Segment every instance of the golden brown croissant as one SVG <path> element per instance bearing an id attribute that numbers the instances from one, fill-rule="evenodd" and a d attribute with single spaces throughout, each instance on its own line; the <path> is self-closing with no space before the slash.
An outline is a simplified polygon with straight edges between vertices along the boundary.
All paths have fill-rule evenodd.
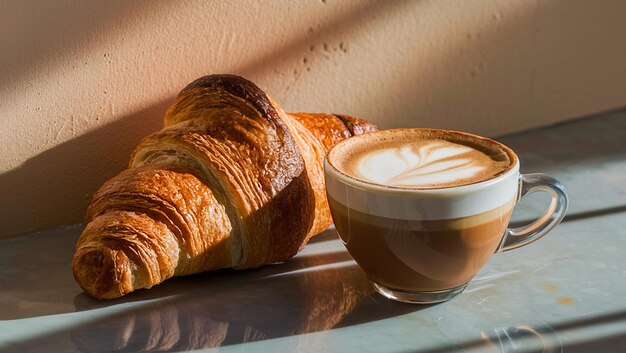
<path id="1" fill-rule="evenodd" d="M 200 78 L 184 88 L 166 114 L 163 129 L 143 139 L 131 155 L 129 168 L 107 182 L 94 195 L 87 209 L 86 226 L 78 241 L 72 263 L 74 278 L 88 294 L 100 299 L 115 298 L 141 288 L 149 288 L 171 277 L 224 268 L 246 269 L 285 260 L 295 255 L 311 237 L 327 228 L 331 223 L 323 182 L 322 162 L 325 152 L 337 142 L 352 135 L 375 130 L 375 126 L 357 118 L 325 114 L 286 114 L 275 102 L 253 83 L 239 76 L 227 75 L 212 75 Z"/>

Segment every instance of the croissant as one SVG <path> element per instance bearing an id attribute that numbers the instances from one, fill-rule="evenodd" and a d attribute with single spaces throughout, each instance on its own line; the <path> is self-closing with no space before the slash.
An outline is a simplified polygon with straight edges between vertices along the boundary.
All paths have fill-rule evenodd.
<path id="1" fill-rule="evenodd" d="M 165 115 L 163 129 L 143 139 L 131 155 L 128 169 L 106 182 L 92 197 L 85 216 L 86 226 L 78 240 L 72 262 L 73 276 L 86 293 L 98 299 L 116 298 L 140 288 L 149 288 L 169 278 L 225 268 L 248 269 L 285 260 L 295 255 L 311 237 L 326 229 L 332 222 L 324 188 L 322 160 L 326 151 L 336 143 L 350 136 L 376 130 L 375 126 L 361 119 L 342 115 L 297 113 L 288 114 L 255 84 L 241 77 L 232 75 L 209 75 L 196 80 L 183 89 Z"/>

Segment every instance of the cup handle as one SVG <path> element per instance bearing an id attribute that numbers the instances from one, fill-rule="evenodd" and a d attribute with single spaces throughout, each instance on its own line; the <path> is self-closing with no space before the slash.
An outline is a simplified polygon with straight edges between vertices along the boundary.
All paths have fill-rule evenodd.
<path id="1" fill-rule="evenodd" d="M 551 198 L 551 202 L 546 212 L 540 218 L 528 225 L 515 228 L 507 228 L 503 238 L 496 252 L 502 252 L 511 250 L 528 244 L 535 241 L 543 236 L 562 221 L 565 215 L 568 207 L 568 197 L 564 187 L 558 180 L 545 174 L 535 173 L 520 175 L 520 189 L 518 201 L 527 195 L 536 192 L 546 192 L 550 194 Z"/>

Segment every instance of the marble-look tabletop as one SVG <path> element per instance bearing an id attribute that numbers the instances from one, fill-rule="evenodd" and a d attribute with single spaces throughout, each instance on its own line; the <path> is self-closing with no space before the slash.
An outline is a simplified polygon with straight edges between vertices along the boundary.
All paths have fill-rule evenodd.
<path id="1" fill-rule="evenodd" d="M 142 290 L 116 300 L 97 301 L 84 294 L 72 278 L 70 262 L 76 240 L 82 229 L 81 224 L 0 241 L 0 352 L 174 352 L 185 351 L 256 352 L 553 352 L 625 352 L 626 345 L 626 111 L 616 111 L 551 127 L 498 138 L 519 153 L 523 172 L 544 172 L 560 179 L 570 194 L 570 209 L 563 223 L 543 239 L 520 249 L 495 255 L 461 295 L 445 303 L 423 306 L 392 302 L 374 292 L 363 273 L 348 254 L 332 228 L 317 237 L 296 257 L 284 263 L 247 271 L 222 271 L 172 279 L 149 290 Z M 521 224 L 540 215 L 548 204 L 547 195 L 532 195 L 516 207 L 513 223 Z"/>

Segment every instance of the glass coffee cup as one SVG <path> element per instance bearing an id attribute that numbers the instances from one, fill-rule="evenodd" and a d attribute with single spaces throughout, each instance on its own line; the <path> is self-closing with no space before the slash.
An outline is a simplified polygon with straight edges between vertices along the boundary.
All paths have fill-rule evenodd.
<path id="1" fill-rule="evenodd" d="M 558 180 L 543 174 L 519 174 L 519 159 L 511 149 L 491 139 L 457 131 L 417 128 L 386 130 L 353 137 L 334 146 L 325 157 L 324 168 L 328 200 L 335 227 L 348 251 L 372 282 L 377 291 L 387 298 L 404 302 L 425 304 L 446 301 L 462 292 L 470 281 L 494 253 L 506 251 L 528 244 L 540 238 L 556 226 L 564 217 L 568 204 L 567 192 Z M 507 228 L 514 205 L 524 196 L 539 191 L 548 193 L 551 197 L 551 203 L 544 215 L 529 225 L 517 228 Z"/>

